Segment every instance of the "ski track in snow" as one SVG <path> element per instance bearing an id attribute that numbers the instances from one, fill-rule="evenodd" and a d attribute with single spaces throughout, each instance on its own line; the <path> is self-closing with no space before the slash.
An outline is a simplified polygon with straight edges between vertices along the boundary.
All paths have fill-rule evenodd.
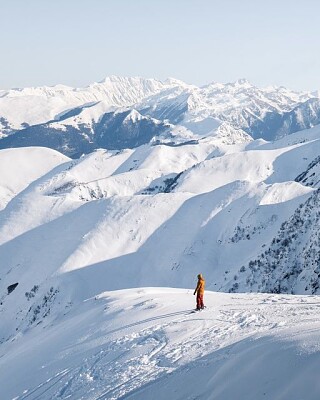
<path id="1" fill-rule="evenodd" d="M 320 308 L 320 300 L 314 296 L 255 295 L 224 295 L 207 292 L 206 297 L 208 308 L 198 313 L 193 313 L 183 308 L 183 302 L 191 304 L 189 291 L 167 289 L 169 290 L 146 289 L 143 294 L 133 290 L 106 293 L 97 300 L 89 300 L 90 306 L 102 316 L 94 328 L 88 320 L 88 330 L 78 338 L 75 330 L 69 331 L 70 336 L 74 336 L 74 344 L 57 353 L 58 365 L 63 366 L 64 357 L 73 360 L 73 355 L 80 351 L 82 358 L 73 364 L 54 373 L 48 368 L 52 376 L 14 398 L 18 400 L 53 399 L 104 400 L 123 399 L 143 387 L 165 378 L 180 368 L 192 368 L 202 363 L 205 356 L 227 347 L 228 350 L 218 356 L 224 359 L 230 357 L 230 346 L 247 338 L 255 338 L 288 332 L 289 337 L 294 336 L 290 329 L 300 326 L 305 329 L 318 331 L 315 321 L 319 320 Z M 168 306 L 168 297 L 176 300 L 177 306 L 170 301 Z M 63 330 L 63 322 L 58 332 Z"/>

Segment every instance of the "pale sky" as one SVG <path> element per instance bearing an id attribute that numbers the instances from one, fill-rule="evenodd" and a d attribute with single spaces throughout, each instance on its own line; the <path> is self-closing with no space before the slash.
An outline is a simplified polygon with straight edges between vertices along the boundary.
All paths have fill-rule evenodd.
<path id="1" fill-rule="evenodd" d="M 280 85 L 299 90 L 320 90 L 320 1 L 315 0 L 101 0 L 0 0 L 0 88 L 63 84 L 80 87 L 111 75 L 152 77 L 162 79 L 171 76 L 200 86 L 213 81 L 228 82 L 244 77 L 259 86 Z"/>

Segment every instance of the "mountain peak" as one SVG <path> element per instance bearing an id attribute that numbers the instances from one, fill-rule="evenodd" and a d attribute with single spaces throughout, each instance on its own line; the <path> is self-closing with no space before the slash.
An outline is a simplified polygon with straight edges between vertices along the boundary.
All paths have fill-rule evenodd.
<path id="1" fill-rule="evenodd" d="M 129 113 L 124 120 L 124 122 L 130 121 L 134 123 L 135 123 L 140 120 L 144 118 L 136 109 L 132 109 Z"/>
<path id="2" fill-rule="evenodd" d="M 171 77 L 167 77 L 169 78 L 165 79 L 164 84 L 172 86 L 177 86 L 185 88 L 186 87 L 195 86 L 193 85 L 187 84 L 187 83 L 179 79 L 178 79 Z"/>
<path id="3" fill-rule="evenodd" d="M 95 84 L 126 84 L 149 83 L 162 83 L 158 80 L 153 78 L 147 78 L 139 76 L 125 76 L 111 75 L 106 77 L 102 80 Z"/>
<path id="4" fill-rule="evenodd" d="M 223 89 L 226 87 L 248 87 L 253 87 L 254 85 L 244 78 L 241 78 L 233 82 L 229 82 L 224 84 L 219 82 L 213 81 L 208 84 L 201 87 L 201 89 L 208 89 L 206 88 L 213 89 Z"/>
<path id="5" fill-rule="evenodd" d="M 241 84 L 250 84 L 250 82 L 245 78 L 239 78 L 236 82 L 236 83 Z"/>
<path id="6" fill-rule="evenodd" d="M 239 86 L 248 87 L 252 87 L 253 85 L 245 78 L 241 78 L 232 83 L 233 86 Z"/>

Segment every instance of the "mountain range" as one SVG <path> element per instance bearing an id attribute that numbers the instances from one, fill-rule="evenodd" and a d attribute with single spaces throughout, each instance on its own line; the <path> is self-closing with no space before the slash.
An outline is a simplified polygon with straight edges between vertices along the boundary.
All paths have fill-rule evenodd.
<path id="1" fill-rule="evenodd" d="M 318 119 L 319 93 L 296 93 L 281 87 L 259 89 L 243 79 L 229 84 L 213 83 L 201 88 L 172 79 L 162 82 L 152 79 L 111 77 L 81 90 L 62 86 L 0 91 L 1 136 L 0 153 L 0 398 L 21 400 L 52 399 L 92 400 L 133 398 L 146 400 L 157 394 L 157 399 L 207 398 L 224 399 L 317 399 L 320 392 L 317 375 L 319 352 L 320 235 L 318 229 L 320 217 L 320 125 Z M 208 308 L 199 314 L 190 313 L 194 303 L 193 291 L 199 271 L 206 279 L 205 301 Z"/>
<path id="2" fill-rule="evenodd" d="M 5 90 L 0 91 L 0 148 L 35 146 L 45 146 L 57 150 L 70 157 L 77 158 L 83 154 L 87 154 L 98 148 L 113 149 L 135 148 L 143 144 L 157 142 L 184 142 L 211 135 L 224 137 L 228 143 L 261 138 L 267 140 L 274 140 L 289 134 L 317 125 L 320 121 L 320 105 L 319 92 L 296 92 L 280 87 L 259 88 L 244 79 L 225 84 L 214 83 L 201 87 L 194 86 L 172 78 L 163 82 L 155 79 L 129 78 L 112 76 L 99 83 L 92 84 L 85 88 L 73 88 L 61 85 L 45 87 Z"/>

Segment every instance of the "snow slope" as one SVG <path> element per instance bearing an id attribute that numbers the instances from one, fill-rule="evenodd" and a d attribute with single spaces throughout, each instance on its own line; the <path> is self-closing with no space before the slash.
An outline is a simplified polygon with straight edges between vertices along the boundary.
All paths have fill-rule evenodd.
<path id="1" fill-rule="evenodd" d="M 68 158 L 53 150 L 45 148 L 23 148 L 19 149 L 8 149 L 1 151 L 0 164 L 0 210 L 6 206 L 8 202 L 35 180 L 44 175 L 55 167 L 69 160 Z"/>
<path id="2" fill-rule="evenodd" d="M 1 399 L 75 399 L 79 400 L 132 399 L 146 400 L 151 398 L 164 399 L 252 399 L 315 400 L 319 398 L 320 389 L 317 371 L 319 361 L 319 299 L 314 296 L 298 296 L 243 294 L 238 295 L 206 293 L 207 309 L 199 313 L 190 313 L 194 302 L 192 290 L 151 288 L 142 288 L 110 292 L 105 292 L 95 297 L 86 297 L 91 294 L 86 289 L 81 293 L 82 301 L 75 307 L 68 308 L 55 319 L 49 315 L 50 323 L 37 325 L 33 330 L 20 333 L 1 346 L 0 370 Z"/>

